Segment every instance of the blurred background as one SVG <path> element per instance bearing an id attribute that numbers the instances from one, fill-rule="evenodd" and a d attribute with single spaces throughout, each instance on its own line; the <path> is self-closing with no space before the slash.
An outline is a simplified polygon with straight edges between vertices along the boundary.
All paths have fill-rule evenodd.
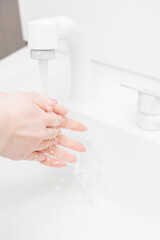
<path id="1" fill-rule="evenodd" d="M 18 4 L 17 0 L 0 0 L 0 59 L 4 58 L 5 57 L 19 49 L 26 45 L 26 44 L 22 38 L 22 34 L 21 30 L 20 19 Z"/>
<path id="2" fill-rule="evenodd" d="M 159 28 L 160 22 L 160 1 L 156 0 L 0 0 L 0 59 L 1 59 L 12 53 L 25 45 L 27 40 L 27 22 L 33 19 L 47 17 L 52 17 L 62 15 L 70 17 L 79 23 L 83 28 L 87 38 L 89 39 L 92 50 L 92 60 L 117 68 L 159 80 L 160 78 L 160 32 Z M 59 45 L 60 49 L 64 47 Z"/>

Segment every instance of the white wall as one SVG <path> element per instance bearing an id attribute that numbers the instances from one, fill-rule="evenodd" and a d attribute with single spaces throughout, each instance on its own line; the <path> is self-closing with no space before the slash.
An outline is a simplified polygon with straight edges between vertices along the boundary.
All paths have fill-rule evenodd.
<path id="1" fill-rule="evenodd" d="M 91 39 L 92 49 L 92 59 L 117 67 L 149 76 L 160 79 L 160 0 L 26 0 L 19 0 L 19 4 L 21 13 L 22 24 L 24 28 L 24 35 L 26 39 L 26 22 L 31 19 L 61 15 L 69 16 L 75 20 L 80 24 L 83 25 L 86 32 Z"/>

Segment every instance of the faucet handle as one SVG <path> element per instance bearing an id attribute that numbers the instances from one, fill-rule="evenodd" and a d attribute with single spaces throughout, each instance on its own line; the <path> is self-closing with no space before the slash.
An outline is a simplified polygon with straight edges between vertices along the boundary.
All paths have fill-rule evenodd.
<path id="1" fill-rule="evenodd" d="M 130 89 L 135 90 L 137 91 L 139 95 L 138 104 L 138 109 L 143 113 L 153 115 L 159 115 L 160 113 L 160 93 L 155 91 L 150 91 L 152 90 L 142 88 L 133 84 L 127 83 L 122 82 L 121 85 L 122 86 Z"/>
<path id="2" fill-rule="evenodd" d="M 122 82 L 120 85 L 124 87 L 138 91 L 139 93 L 143 93 L 147 95 L 154 96 L 160 98 L 160 92 L 152 91 L 151 90 L 142 88 L 133 84 Z"/>
<path id="3" fill-rule="evenodd" d="M 136 90 L 138 93 L 138 104 L 137 121 L 137 125 L 144 129 L 149 130 L 160 130 L 160 93 L 155 91 L 152 91 L 148 89 L 144 89 L 140 87 L 133 84 L 125 83 L 121 83 L 121 86 L 131 89 Z"/>

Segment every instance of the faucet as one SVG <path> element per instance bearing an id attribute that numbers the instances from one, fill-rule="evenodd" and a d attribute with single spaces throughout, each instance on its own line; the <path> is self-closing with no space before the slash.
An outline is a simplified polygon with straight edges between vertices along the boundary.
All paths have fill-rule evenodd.
<path id="1" fill-rule="evenodd" d="M 150 89 L 144 89 L 139 87 L 132 84 L 126 83 L 121 83 L 121 86 L 132 89 L 138 91 L 138 96 L 139 94 L 138 100 L 137 119 L 136 121 L 138 126 L 146 130 L 160 130 L 160 93 L 153 91 L 148 90 Z"/>
<path id="2" fill-rule="evenodd" d="M 71 98 L 74 102 L 81 103 L 85 103 L 95 99 L 95 88 L 94 83 L 91 78 L 90 71 L 90 67 L 91 63 L 89 47 L 88 41 L 80 26 L 76 22 L 71 19 L 67 17 L 59 16 L 60 17 L 46 18 L 42 19 L 34 20 L 28 23 L 28 45 L 31 50 L 31 58 L 38 60 L 48 60 L 52 59 L 56 57 L 55 51 L 57 48 L 59 40 L 65 40 L 68 50 L 70 56 L 71 70 Z"/>

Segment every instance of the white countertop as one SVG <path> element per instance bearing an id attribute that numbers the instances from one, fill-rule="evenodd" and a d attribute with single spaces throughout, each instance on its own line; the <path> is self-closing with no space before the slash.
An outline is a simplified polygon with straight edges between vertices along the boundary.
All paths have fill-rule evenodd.
<path id="1" fill-rule="evenodd" d="M 144 77 L 126 72 L 102 64 L 94 63 L 92 65 L 93 78 L 97 83 L 97 87 L 99 84 L 99 97 L 92 103 L 83 105 L 79 104 L 74 104 L 68 99 L 69 85 L 69 63 L 67 55 L 61 53 L 57 53 L 57 58 L 54 60 L 49 62 L 49 94 L 53 97 L 57 98 L 59 101 L 75 111 L 82 113 L 89 117 L 96 119 L 140 137 L 144 138 L 160 144 L 160 131 L 147 131 L 139 128 L 136 124 L 136 108 L 138 97 L 137 92 L 120 87 L 120 82 L 124 81 L 137 83 L 141 82 L 141 85 L 144 85 L 160 91 L 160 83 L 155 80 L 151 80 Z M 0 73 L 1 91 L 6 91 L 10 92 L 19 91 L 31 91 L 33 90 L 40 91 L 40 86 L 38 72 L 38 65 L 36 61 L 30 59 L 29 54 L 29 49 L 25 47 L 6 58 L 0 61 Z"/>

